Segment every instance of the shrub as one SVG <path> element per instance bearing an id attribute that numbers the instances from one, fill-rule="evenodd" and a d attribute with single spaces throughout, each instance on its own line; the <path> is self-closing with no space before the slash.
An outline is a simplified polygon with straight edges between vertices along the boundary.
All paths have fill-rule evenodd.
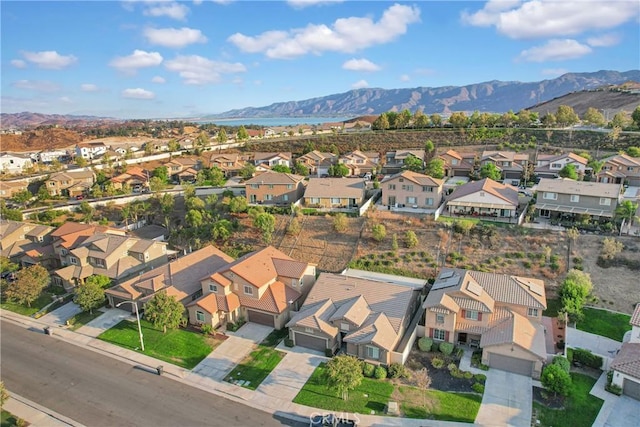
<path id="1" fill-rule="evenodd" d="M 454 363 L 450 363 L 447 365 L 447 369 L 451 372 L 458 369 L 457 365 Z"/>
<path id="2" fill-rule="evenodd" d="M 562 356 L 557 356 L 553 358 L 552 363 L 558 365 L 564 370 L 568 373 L 570 372 L 570 363 L 567 358 L 566 358 Z"/>
<path id="3" fill-rule="evenodd" d="M 603 361 L 602 357 L 594 354 L 587 350 L 577 348 L 573 350 L 573 362 L 577 362 L 589 367 L 600 369 L 602 366 Z"/>
<path id="4" fill-rule="evenodd" d="M 424 337 L 419 339 L 418 344 L 419 349 L 426 352 L 431 351 L 433 343 L 432 339 L 428 337 Z"/>
<path id="5" fill-rule="evenodd" d="M 205 324 L 201 326 L 201 331 L 204 335 L 208 335 L 212 333 L 213 332 L 213 328 L 211 324 Z"/>
<path id="6" fill-rule="evenodd" d="M 472 386 L 472 388 L 476 393 L 483 394 L 485 386 L 482 384 L 478 383 L 474 383 Z"/>
<path id="7" fill-rule="evenodd" d="M 379 366 L 375 367 L 374 374 L 375 378 L 378 379 L 385 379 L 387 376 L 387 371 L 383 366 L 377 365 Z"/>
<path id="8" fill-rule="evenodd" d="M 439 349 L 439 343 L 435 342 L 433 342 L 431 350 L 433 352 L 437 352 Z"/>
<path id="9" fill-rule="evenodd" d="M 439 345 L 439 351 L 445 355 L 451 355 L 455 346 L 451 343 L 447 342 L 441 342 Z"/>
<path id="10" fill-rule="evenodd" d="M 568 372 L 564 371 L 560 365 L 556 364 L 546 365 L 541 376 L 541 383 L 547 390 L 555 394 L 564 396 L 568 395 L 572 380 Z"/>
<path id="11" fill-rule="evenodd" d="M 484 371 L 488 371 L 489 370 L 489 366 L 481 363 L 478 367 L 480 369 Z"/>
<path id="12" fill-rule="evenodd" d="M 285 338 L 284 341 L 285 346 L 288 347 L 293 347 L 294 345 L 294 344 L 293 340 L 289 338 Z"/>
<path id="13" fill-rule="evenodd" d="M 435 357 L 431 359 L 431 363 L 434 368 L 439 369 L 445 366 L 445 361 L 442 359 L 437 357 Z"/>
<path id="14" fill-rule="evenodd" d="M 465 371 L 459 370 L 461 369 L 456 368 L 456 369 L 450 371 L 450 375 L 455 378 L 459 378 L 460 379 L 465 377 Z"/>
<path id="15" fill-rule="evenodd" d="M 486 381 L 486 375 L 482 374 L 476 374 L 475 376 L 474 374 L 474 379 L 478 382 L 482 384 L 484 384 Z"/>
<path id="16" fill-rule="evenodd" d="M 333 357 L 333 349 L 329 348 L 326 348 L 325 351 L 325 356 L 328 357 Z"/>
<path id="17" fill-rule="evenodd" d="M 404 365 L 397 363 L 393 363 L 389 366 L 388 370 L 388 374 L 390 378 L 402 378 L 407 377 L 407 371 Z"/>
<path id="18" fill-rule="evenodd" d="M 473 374 L 472 372 L 467 371 L 463 371 L 463 375 L 465 379 L 472 379 L 474 375 Z"/>
<path id="19" fill-rule="evenodd" d="M 605 386 L 605 390 L 618 396 L 620 396 L 622 393 L 622 388 L 619 386 L 615 384 L 609 384 Z"/>
<path id="20" fill-rule="evenodd" d="M 374 376 L 375 366 L 369 363 L 364 362 L 363 365 L 363 374 L 367 377 L 372 377 Z"/>

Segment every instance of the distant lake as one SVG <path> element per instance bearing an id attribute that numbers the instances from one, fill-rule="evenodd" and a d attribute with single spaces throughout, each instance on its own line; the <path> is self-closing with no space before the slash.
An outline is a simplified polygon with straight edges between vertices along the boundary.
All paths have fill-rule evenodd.
<path id="1" fill-rule="evenodd" d="M 351 119 L 355 117 L 275 117 L 273 118 L 249 118 L 227 119 L 217 119 L 198 121 L 195 122 L 200 124 L 213 123 L 220 125 L 229 126 L 253 125 L 265 127 L 296 126 L 305 124 L 308 125 L 315 125 L 324 123 L 343 122 Z"/>

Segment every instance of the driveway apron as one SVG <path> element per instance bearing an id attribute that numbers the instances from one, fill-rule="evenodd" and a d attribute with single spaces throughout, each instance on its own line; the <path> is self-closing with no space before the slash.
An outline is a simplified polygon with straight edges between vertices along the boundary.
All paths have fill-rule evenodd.
<path id="1" fill-rule="evenodd" d="M 507 426 L 521 427 L 530 426 L 532 414 L 532 378 L 496 369 L 491 369 L 486 372 L 487 378 L 485 385 L 485 391 L 480 409 L 475 421 L 477 425 L 502 427 Z"/>
<path id="2" fill-rule="evenodd" d="M 64 326 L 67 320 L 72 317 L 83 311 L 78 305 L 72 302 L 70 302 L 47 314 L 40 319 L 43 322 L 51 326 Z"/>

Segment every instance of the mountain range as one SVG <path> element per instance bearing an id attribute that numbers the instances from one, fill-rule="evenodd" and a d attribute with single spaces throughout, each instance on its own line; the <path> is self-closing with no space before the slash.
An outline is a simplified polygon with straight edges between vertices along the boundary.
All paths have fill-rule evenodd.
<path id="1" fill-rule="evenodd" d="M 473 111 L 502 113 L 510 110 L 517 111 L 573 92 L 598 88 L 604 86 L 621 84 L 630 81 L 640 81 L 640 69 L 623 72 L 602 70 L 597 72 L 575 73 L 568 73 L 556 78 L 535 82 L 501 81 L 492 81 L 461 86 L 425 87 L 394 89 L 369 88 L 352 90 L 347 92 L 299 101 L 281 102 L 262 107 L 250 107 L 204 116 L 201 120 L 225 118 L 235 118 L 341 116 L 377 115 L 389 111 L 400 111 L 407 109 L 413 112 L 421 109 L 428 114 L 437 113 L 447 115 L 454 111 Z"/>

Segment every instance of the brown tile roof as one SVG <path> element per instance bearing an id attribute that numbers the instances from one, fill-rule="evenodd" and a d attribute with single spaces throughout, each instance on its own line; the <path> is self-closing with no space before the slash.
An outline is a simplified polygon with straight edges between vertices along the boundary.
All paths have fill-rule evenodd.
<path id="1" fill-rule="evenodd" d="M 49 180 L 57 181 L 70 180 L 81 180 L 90 178 L 94 179 L 94 173 L 90 170 L 88 171 L 83 170 L 79 171 L 75 171 L 59 172 L 52 174 L 49 178 Z"/>
<path id="2" fill-rule="evenodd" d="M 233 280 L 231 273 L 238 275 L 251 284 L 259 288 L 275 280 L 278 276 L 278 270 L 274 260 L 291 261 L 297 262 L 271 245 L 261 250 L 250 253 L 220 268 L 216 271 L 229 279 Z"/>
<path id="3" fill-rule="evenodd" d="M 267 171 L 244 182 L 246 184 L 292 184 L 296 184 L 305 180 L 303 176 L 293 174 L 285 173 L 280 173 L 269 171 Z"/>
<path id="4" fill-rule="evenodd" d="M 281 282 L 277 281 L 269 285 L 259 300 L 245 295 L 243 294 L 239 295 L 240 304 L 245 307 L 252 308 L 273 313 L 281 313 L 287 309 L 289 305 L 289 301 L 295 302 L 301 297 L 301 293 L 285 285 Z"/>
<path id="5" fill-rule="evenodd" d="M 466 196 L 482 191 L 495 196 L 514 206 L 518 207 L 518 191 L 511 186 L 499 183 L 488 178 L 486 178 L 479 181 L 473 181 L 462 185 L 456 188 L 452 194 L 448 197 L 448 201 L 453 201 Z"/>
<path id="6" fill-rule="evenodd" d="M 343 318 L 358 326 L 362 325 L 371 312 L 366 300 L 362 295 L 360 295 L 341 305 L 330 318 L 331 321 L 338 320 Z"/>
<path id="7" fill-rule="evenodd" d="M 510 151 L 484 151 L 481 156 L 481 160 L 487 159 L 489 158 L 493 160 L 500 161 L 505 160 L 510 161 L 527 160 L 529 159 L 529 155 L 525 153 L 518 153 Z"/>
<path id="8" fill-rule="evenodd" d="M 527 318 L 515 312 L 510 312 L 510 315 L 482 334 L 480 345 L 483 349 L 491 346 L 505 344 L 514 344 L 536 355 L 541 359 L 546 360 L 546 347 L 544 335 L 544 328 L 541 324 L 533 322 Z"/>
<path id="9" fill-rule="evenodd" d="M 628 342 L 623 344 L 619 352 L 616 356 L 610 367 L 612 369 L 635 378 L 640 379 L 640 343 L 630 343 Z"/>
<path id="10" fill-rule="evenodd" d="M 214 313 L 218 311 L 217 295 L 214 293 L 210 293 L 205 295 L 198 299 L 188 304 L 187 303 L 187 307 L 193 306 L 195 305 L 203 309 L 209 313 Z"/>
<path id="11" fill-rule="evenodd" d="M 637 303 L 634 310 L 630 320 L 630 324 L 633 326 L 637 326 L 640 327 L 640 303 Z"/>
<path id="12" fill-rule="evenodd" d="M 440 187 L 444 184 L 444 180 L 433 178 L 427 175 L 407 170 L 401 172 L 385 178 L 382 182 L 383 183 L 394 180 L 398 178 L 403 178 L 422 186 L 431 186 Z"/>
<path id="13" fill-rule="evenodd" d="M 358 344 L 373 344 L 384 349 L 392 349 L 399 338 L 397 332 L 391 323 L 388 317 L 383 313 L 372 313 L 367 319 L 365 323 L 358 329 L 346 335 L 343 340 L 347 342 Z"/>
<path id="14" fill-rule="evenodd" d="M 618 198 L 623 184 L 615 184 L 586 181 L 575 181 L 567 178 L 553 179 L 548 179 L 542 178 L 537 187 L 537 192 L 552 192 L 564 194 L 598 197 Z"/>
<path id="15" fill-rule="evenodd" d="M 253 158 L 255 162 L 262 161 L 267 161 L 273 158 L 278 157 L 288 160 L 290 160 L 292 157 L 290 152 L 255 152 Z"/>
<path id="16" fill-rule="evenodd" d="M 640 166 L 640 158 L 635 158 L 630 156 L 626 154 L 618 154 L 607 158 L 603 159 L 604 162 L 611 162 L 618 163 L 624 166 Z"/>
<path id="17" fill-rule="evenodd" d="M 297 278 L 301 278 L 306 270 L 310 264 L 303 262 L 290 259 L 285 259 L 273 257 L 272 260 L 277 273 L 279 277 Z"/>
<path id="18" fill-rule="evenodd" d="M 296 326 L 313 328 L 319 330 L 332 337 L 337 336 L 338 328 L 329 323 L 332 315 L 336 311 L 336 307 L 331 299 L 326 299 L 313 304 L 306 304 L 301 308 L 299 312 L 294 314 L 291 320 L 287 323 L 286 327 Z"/>
<path id="19" fill-rule="evenodd" d="M 360 199 L 364 197 L 365 187 L 365 181 L 362 179 L 338 178 L 310 178 L 304 193 L 304 198 L 326 198 L 335 197 Z"/>

